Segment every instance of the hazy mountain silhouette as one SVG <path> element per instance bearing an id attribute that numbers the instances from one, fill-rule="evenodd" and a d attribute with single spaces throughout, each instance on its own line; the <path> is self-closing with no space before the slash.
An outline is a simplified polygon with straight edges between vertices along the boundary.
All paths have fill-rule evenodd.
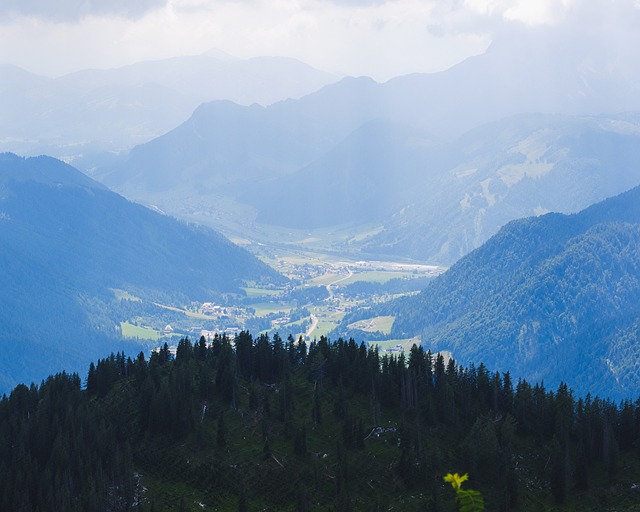
<path id="1" fill-rule="evenodd" d="M 120 68 L 103 70 L 86 70 L 55 78 L 41 77 L 11 66 L 1 66 L 0 71 L 0 109 L 3 113 L 0 123 L 0 150 L 35 155 L 43 153 L 70 159 L 87 169 L 108 161 L 110 153 L 121 152 L 162 134 L 185 120 L 199 104 L 216 99 L 230 100 L 242 104 L 268 104 L 291 97 L 300 97 L 336 80 L 335 76 L 314 69 L 296 60 L 287 58 L 265 57 L 243 60 L 211 52 L 202 55 L 143 62 Z"/>
<path id="2" fill-rule="evenodd" d="M 128 157 L 108 167 L 104 182 L 136 200 L 157 205 L 167 211 L 214 225 L 230 214 L 248 231 L 256 222 L 306 229 L 343 224 L 376 223 L 384 229 L 373 239 L 364 241 L 363 251 L 400 256 L 448 264 L 481 244 L 511 219 L 551 210 L 571 213 L 640 183 L 637 165 L 638 116 L 619 112 L 640 111 L 640 77 L 631 52 L 623 52 L 608 42 L 585 37 L 579 44 L 569 44 L 568 35 L 552 29 L 523 29 L 520 34 L 498 37 L 484 55 L 472 57 L 441 73 L 406 75 L 381 84 L 367 78 L 347 78 L 297 100 L 289 100 L 262 107 L 213 102 L 200 106 L 189 120 L 163 136 L 133 149 Z M 183 204 L 199 202 L 201 215 L 184 211 Z M 289 215 L 290 207 L 302 201 L 307 207 L 298 215 Z M 376 125 L 396 126 L 394 135 L 371 128 Z M 265 197 L 278 197 L 280 202 L 272 205 Z"/>

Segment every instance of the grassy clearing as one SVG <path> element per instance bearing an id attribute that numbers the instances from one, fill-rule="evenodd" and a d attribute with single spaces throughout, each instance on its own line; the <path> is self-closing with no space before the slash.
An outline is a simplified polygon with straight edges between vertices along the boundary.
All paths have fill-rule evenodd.
<path id="1" fill-rule="evenodd" d="M 331 255 L 317 253 L 293 252 L 285 256 L 278 257 L 278 260 L 293 264 L 302 265 L 306 264 L 313 265 L 322 265 L 327 263 L 331 263 L 339 261 L 337 258 Z"/>
<path id="2" fill-rule="evenodd" d="M 379 226 L 368 231 L 364 231 L 355 235 L 347 241 L 350 243 L 353 243 L 362 241 L 368 238 L 375 236 L 383 231 L 383 226 Z"/>
<path id="3" fill-rule="evenodd" d="M 327 285 L 333 283 L 342 277 L 344 277 L 337 273 L 327 273 L 317 277 L 311 280 L 310 284 L 317 286 Z"/>
<path id="4" fill-rule="evenodd" d="M 337 327 L 340 322 L 345 315 L 345 311 L 332 311 L 325 307 L 314 307 L 312 311 L 318 319 L 318 324 L 311 334 L 311 338 L 318 338 L 323 335 L 325 336 L 330 332 Z"/>
<path id="5" fill-rule="evenodd" d="M 275 303 L 261 303 L 250 305 L 255 311 L 255 315 L 258 317 L 263 317 L 269 314 L 274 313 L 288 313 L 292 310 L 293 305 L 289 303 L 282 304 L 273 302 Z"/>
<path id="6" fill-rule="evenodd" d="M 319 242 L 321 241 L 321 239 L 316 237 L 310 237 L 303 239 L 296 242 L 294 243 L 303 244 L 309 244 Z"/>
<path id="7" fill-rule="evenodd" d="M 144 339 L 157 341 L 160 337 L 159 332 L 149 327 L 142 327 L 131 324 L 127 322 L 121 322 L 120 324 L 123 337 Z"/>
<path id="8" fill-rule="evenodd" d="M 252 244 L 253 242 L 247 238 L 230 236 L 229 240 L 238 245 L 244 246 L 248 246 Z"/>
<path id="9" fill-rule="evenodd" d="M 420 345 L 420 337 L 414 337 L 407 339 L 399 339 L 380 341 L 371 341 L 370 345 L 374 346 L 378 346 L 380 351 L 384 351 L 389 349 L 394 348 L 400 345 L 404 351 L 408 352 L 412 348 L 413 344 Z"/>
<path id="10" fill-rule="evenodd" d="M 320 338 L 321 336 L 325 336 L 335 328 L 338 326 L 337 322 L 333 322 L 325 318 L 326 319 L 319 319 L 318 323 L 315 330 L 311 334 L 311 338 Z"/>
<path id="11" fill-rule="evenodd" d="M 396 316 L 379 316 L 377 317 L 358 321 L 351 324 L 347 327 L 354 329 L 358 329 L 365 332 L 374 332 L 379 331 L 386 335 L 390 333 Z"/>
<path id="12" fill-rule="evenodd" d="M 188 317 L 193 318 L 204 320 L 209 320 L 215 318 L 210 315 L 190 311 L 175 307 L 163 305 L 158 303 L 153 303 L 155 306 L 172 311 L 181 313 Z"/>
<path id="13" fill-rule="evenodd" d="M 277 295 L 282 292 L 279 290 L 261 288 L 249 287 L 244 287 L 242 288 L 246 293 L 248 298 L 252 298 Z"/>
<path id="14" fill-rule="evenodd" d="M 413 273 L 409 272 L 393 271 L 389 271 L 379 270 L 381 271 L 376 271 L 354 272 L 354 274 L 340 283 L 342 285 L 347 285 L 358 281 L 369 282 L 385 283 L 392 279 L 396 278 L 415 277 Z"/>
<path id="15" fill-rule="evenodd" d="M 126 300 L 138 302 L 142 302 L 140 298 L 130 294 L 130 293 L 125 290 L 117 289 L 111 289 L 111 290 L 114 294 L 117 300 Z"/>

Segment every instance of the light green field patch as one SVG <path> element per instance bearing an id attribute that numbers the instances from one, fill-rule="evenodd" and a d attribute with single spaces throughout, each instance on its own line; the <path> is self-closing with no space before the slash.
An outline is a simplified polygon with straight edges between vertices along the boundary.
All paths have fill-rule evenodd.
<path id="1" fill-rule="evenodd" d="M 555 155 L 550 155 L 551 161 L 547 160 L 547 154 L 550 148 L 547 143 L 548 130 L 539 130 L 520 142 L 509 150 L 509 152 L 523 155 L 525 158 L 525 162 L 517 164 L 512 164 L 504 166 L 497 171 L 498 177 L 510 188 L 526 177 L 536 179 L 544 176 L 554 169 L 553 159 L 569 151 L 565 148 Z"/>
<path id="2" fill-rule="evenodd" d="M 349 238 L 349 243 L 361 242 L 366 239 L 374 236 L 382 232 L 384 228 L 383 226 L 379 226 L 370 230 L 359 233 L 355 235 L 350 239 Z"/>
<path id="3" fill-rule="evenodd" d="M 339 283 L 342 285 L 347 285 L 358 281 L 365 282 L 375 282 L 383 284 L 394 278 L 416 277 L 413 273 L 409 272 L 393 271 L 383 271 L 368 271 L 355 273 L 350 277 Z"/>
<path id="4" fill-rule="evenodd" d="M 114 294 L 117 300 L 126 300 L 138 302 L 142 302 L 140 298 L 130 294 L 130 293 L 125 290 L 117 289 L 111 289 L 111 290 Z"/>
<path id="5" fill-rule="evenodd" d="M 269 314 L 274 313 L 284 313 L 286 314 L 290 312 L 292 308 L 292 304 L 288 303 L 283 304 L 279 303 L 257 303 L 250 306 L 255 310 L 255 316 L 259 317 L 263 317 Z"/>
<path id="6" fill-rule="evenodd" d="M 208 320 L 214 317 L 206 314 L 194 312 L 179 308 L 171 306 L 164 305 L 157 303 L 153 303 L 154 305 L 159 307 L 165 309 L 176 312 L 181 313 L 188 317 L 193 318 L 204 320 Z"/>
<path id="7" fill-rule="evenodd" d="M 313 285 L 320 286 L 334 283 L 336 281 L 341 278 L 341 275 L 336 273 L 326 273 L 326 274 L 316 277 L 309 282 Z"/>
<path id="8" fill-rule="evenodd" d="M 319 319 L 318 324 L 316 328 L 311 335 L 311 338 L 318 338 L 321 336 L 325 336 L 334 329 L 338 326 L 338 322 L 325 318 Z"/>
<path id="9" fill-rule="evenodd" d="M 159 332 L 149 327 L 142 327 L 131 324 L 127 322 L 121 322 L 120 324 L 123 337 L 130 338 L 135 338 L 151 340 L 158 340 L 160 337 Z"/>
<path id="10" fill-rule="evenodd" d="M 554 169 L 554 164 L 545 162 L 540 163 L 536 162 L 527 162 L 522 164 L 515 164 L 504 166 L 498 170 L 497 174 L 500 178 L 509 188 L 518 183 L 526 177 L 533 178 L 539 178 L 544 176 Z"/>
<path id="11" fill-rule="evenodd" d="M 239 237 L 229 237 L 229 240 L 236 244 L 236 245 L 247 246 L 252 244 L 253 243 L 249 240 L 245 238 Z"/>
<path id="12" fill-rule="evenodd" d="M 307 257 L 300 255 L 289 255 L 291 256 L 286 256 L 278 258 L 278 261 L 281 261 L 285 263 L 296 264 L 296 265 L 309 264 L 317 263 L 317 260 L 313 260 Z"/>
<path id="13" fill-rule="evenodd" d="M 321 239 L 316 237 L 310 237 L 303 239 L 293 243 L 302 244 L 308 244 L 317 242 L 321 241 Z"/>
<path id="14" fill-rule="evenodd" d="M 280 290 L 260 288 L 250 287 L 244 287 L 242 288 L 246 293 L 248 298 L 253 298 L 267 296 L 271 296 L 280 294 L 281 292 Z"/>
<path id="15" fill-rule="evenodd" d="M 386 335 L 390 333 L 396 316 L 379 316 L 377 317 L 358 321 L 351 324 L 348 327 L 352 329 L 357 329 L 366 332 L 374 332 L 379 331 Z"/>
<path id="16" fill-rule="evenodd" d="M 318 322 L 316 327 L 310 335 L 311 339 L 326 335 L 338 326 L 345 315 L 345 312 L 341 310 L 335 310 L 329 307 L 324 306 L 320 307 L 314 307 L 312 310 L 313 314 L 317 316 Z"/>
<path id="17" fill-rule="evenodd" d="M 380 341 L 371 341 L 369 342 L 371 346 L 378 346 L 380 351 L 386 351 L 392 349 L 404 350 L 406 352 L 410 351 L 413 344 L 420 345 L 420 338 L 417 336 L 412 338 L 406 339 L 399 339 Z"/>

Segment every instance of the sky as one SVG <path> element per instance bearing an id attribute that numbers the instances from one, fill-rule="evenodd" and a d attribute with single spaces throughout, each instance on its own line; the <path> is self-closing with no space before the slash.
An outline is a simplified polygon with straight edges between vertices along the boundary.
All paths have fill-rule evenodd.
<path id="1" fill-rule="evenodd" d="M 1 0 L 0 5 L 0 63 L 13 64 L 35 73 L 53 77 L 86 68 L 112 68 L 144 60 L 153 60 L 183 55 L 195 55 L 215 49 L 239 58 L 268 55 L 293 57 L 325 71 L 355 76 L 368 75 L 381 82 L 406 73 L 442 71 L 470 56 L 482 53 L 500 33 L 518 28 L 589 22 L 615 32 L 619 23 L 640 12 L 640 0 L 54 0 Z"/>

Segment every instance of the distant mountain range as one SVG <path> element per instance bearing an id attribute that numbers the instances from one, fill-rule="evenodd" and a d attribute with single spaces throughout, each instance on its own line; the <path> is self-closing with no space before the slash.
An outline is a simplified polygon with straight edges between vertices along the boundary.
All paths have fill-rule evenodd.
<path id="1" fill-rule="evenodd" d="M 335 76 L 315 69 L 290 58 L 263 57 L 243 60 L 219 53 L 210 52 L 202 55 L 144 62 L 115 69 L 82 71 L 55 78 L 42 77 L 8 65 L 0 66 L 0 150 L 32 155 L 47 154 L 64 158 L 85 169 L 92 169 L 98 160 L 102 162 L 111 154 L 125 151 L 171 129 L 186 119 L 200 103 L 218 99 L 230 100 L 243 105 L 257 104 L 266 105 L 283 99 L 301 97 L 337 80 Z"/>
<path id="2" fill-rule="evenodd" d="M 635 113 L 609 116 L 520 115 L 483 126 L 429 152 L 425 173 L 405 189 L 404 202 L 397 204 L 394 214 L 383 221 L 384 229 L 363 244 L 364 251 L 394 256 L 405 256 L 449 265 L 479 246 L 508 222 L 514 219 L 551 212 L 574 213 L 590 205 L 640 184 L 640 115 Z"/>
<path id="3" fill-rule="evenodd" d="M 347 240 L 341 249 L 388 257 L 402 257 L 448 265 L 481 244 L 509 220 L 548 211 L 571 213 L 640 183 L 640 86 L 640 75 L 631 55 L 609 47 L 610 42 L 585 40 L 582 45 L 570 44 L 553 30 L 524 32 L 494 42 L 484 55 L 472 57 L 444 72 L 401 76 L 381 85 L 366 77 L 345 79 L 299 99 L 280 102 L 264 107 L 215 101 L 200 106 L 188 120 L 162 136 L 134 148 L 127 156 L 104 165 L 99 172 L 103 181 L 126 196 L 184 218 L 259 237 L 257 226 L 274 226 L 304 230 L 368 224 L 369 237 L 359 236 L 357 244 Z M 617 58 L 606 59 L 609 51 Z"/>
<path id="4" fill-rule="evenodd" d="M 24 159 L 12 154 L 1 154 L 0 159 L 0 309 L 0 340 L 3 356 L 0 362 L 0 390 L 38 377 L 55 370 L 78 368 L 105 351 L 123 346 L 116 329 L 119 325 L 112 312 L 113 289 L 124 289 L 141 296 L 171 300 L 209 300 L 219 298 L 220 294 L 237 292 L 245 281 L 281 282 L 283 278 L 272 269 L 210 229 L 194 227 L 130 202 L 60 161 L 47 157 Z"/>
<path id="5" fill-rule="evenodd" d="M 640 183 L 640 115 L 636 113 L 595 116 L 523 114 L 484 125 L 449 142 L 442 142 L 428 132 L 382 119 L 364 122 L 359 118 L 338 123 L 332 115 L 306 124 L 286 109 L 313 101 L 313 96 L 268 107 L 243 107 L 215 102 L 201 107 L 189 121 L 162 137 L 132 150 L 127 162 L 104 179 L 106 183 L 125 195 L 197 222 L 252 232 L 256 223 L 304 230 L 342 225 L 375 225 L 378 229 L 355 245 L 348 242 L 341 249 L 394 258 L 401 257 L 447 265 L 482 244 L 509 220 L 552 211 L 572 213 Z M 360 80 L 343 82 L 357 100 Z"/>
<path id="6" fill-rule="evenodd" d="M 614 398 L 636 396 L 640 391 L 640 374 L 637 367 L 640 356 L 640 341 L 638 337 L 640 322 L 640 186 L 572 215 L 554 213 L 511 222 L 483 245 L 459 261 L 418 295 L 398 300 L 370 311 L 361 311 L 346 317 L 341 331 L 360 339 L 370 336 L 363 332 L 347 330 L 347 326 L 358 318 L 366 318 L 380 314 L 396 316 L 390 338 L 405 338 L 418 335 L 425 346 L 433 351 L 448 350 L 462 364 L 485 362 L 487 366 L 554 387 L 563 380 L 583 394 L 590 392 Z"/>

